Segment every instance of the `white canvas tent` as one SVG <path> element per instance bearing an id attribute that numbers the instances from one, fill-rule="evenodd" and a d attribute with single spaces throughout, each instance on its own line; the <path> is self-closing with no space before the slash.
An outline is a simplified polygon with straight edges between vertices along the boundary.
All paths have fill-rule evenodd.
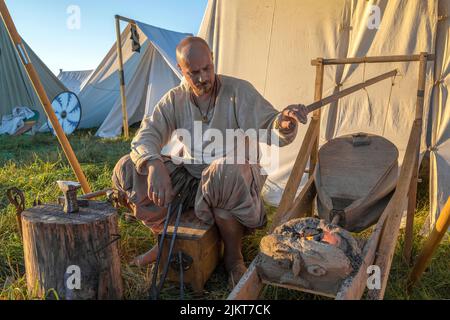
<path id="1" fill-rule="evenodd" d="M 29 79 L 25 69 L 10 38 L 3 19 L 0 19 L 0 116 L 7 115 L 12 113 L 13 108 L 21 106 L 25 106 L 40 112 L 39 124 L 46 122 L 46 116 L 41 103 L 33 88 L 31 81 Z M 29 46 L 25 44 L 29 56 L 38 74 L 47 94 L 50 101 L 59 93 L 67 90 L 66 88 L 30 48 Z"/>
<path id="2" fill-rule="evenodd" d="M 92 74 L 93 70 L 70 71 L 63 71 L 61 68 L 60 72 L 57 77 L 67 88 L 69 90 L 75 93 L 75 94 L 79 94 L 84 84 L 91 74 Z"/>
<path id="3" fill-rule="evenodd" d="M 182 77 L 176 66 L 176 46 L 184 38 L 190 34 L 175 32 L 136 22 L 141 44 L 140 53 L 132 52 L 131 37 L 131 28 L 129 24 L 121 35 L 126 89 L 128 120 L 130 125 L 137 122 L 141 121 L 144 115 L 151 114 L 155 105 L 166 92 L 180 83 Z M 118 61 L 116 45 L 114 45 L 83 87 L 79 95 L 83 110 L 80 128 L 100 127 L 97 132 L 98 136 L 106 138 L 116 137 L 121 134 L 122 126 L 122 116 L 118 69 Z"/>
<path id="4" fill-rule="evenodd" d="M 432 153 L 431 194 L 432 211 L 434 218 L 450 194 L 450 124 L 448 88 L 450 64 L 449 15 L 450 1 L 392 0 L 359 1 L 355 0 L 247 0 L 210 0 L 199 32 L 209 43 L 215 55 L 218 72 L 248 80 L 279 110 L 293 103 L 313 103 L 315 69 L 309 62 L 317 57 L 331 58 L 344 57 L 416 54 L 422 52 L 437 53 L 436 69 L 431 62 L 427 71 L 425 96 L 434 98 L 427 99 L 424 110 L 424 127 L 430 122 L 430 127 L 424 129 L 422 148 L 424 153 L 431 141 L 425 141 L 427 134 L 432 135 L 431 148 Z M 361 131 L 381 135 L 393 142 L 400 150 L 401 163 L 414 116 L 417 83 L 418 63 L 388 63 L 371 65 L 326 66 L 325 72 L 324 96 L 328 95 L 381 73 L 398 68 L 401 74 L 392 81 L 385 81 L 345 98 L 323 110 L 320 140 L 321 144 L 334 137 Z M 281 165 L 279 170 L 269 177 L 265 192 L 266 200 L 273 204 L 278 204 L 307 128 L 302 126 L 296 141 L 291 145 L 280 150 Z M 380 24 L 376 25 L 378 12 Z M 432 118 L 427 121 L 431 109 Z"/>
<path id="5" fill-rule="evenodd" d="M 430 226 L 434 225 L 450 194 L 450 97 L 449 93 L 450 77 L 450 1 L 446 1 L 440 0 L 438 6 L 438 19 L 436 34 L 436 60 L 433 81 L 433 93 L 431 103 L 431 120 L 432 126 L 431 140 L 429 146 L 431 163 L 430 178 L 430 201 L 431 205 Z"/>

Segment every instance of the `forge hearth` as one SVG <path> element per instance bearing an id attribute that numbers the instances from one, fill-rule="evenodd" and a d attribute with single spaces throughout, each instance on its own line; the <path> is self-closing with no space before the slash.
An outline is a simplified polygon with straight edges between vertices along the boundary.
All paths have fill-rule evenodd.
<path id="1" fill-rule="evenodd" d="M 274 233 L 263 238 L 260 245 L 260 254 L 257 261 L 258 271 L 264 282 L 274 283 L 307 291 L 323 293 L 332 296 L 336 294 L 343 281 L 357 271 L 361 263 L 361 251 L 356 241 L 349 232 L 337 226 L 315 218 L 304 218 L 292 220 L 276 228 Z"/>

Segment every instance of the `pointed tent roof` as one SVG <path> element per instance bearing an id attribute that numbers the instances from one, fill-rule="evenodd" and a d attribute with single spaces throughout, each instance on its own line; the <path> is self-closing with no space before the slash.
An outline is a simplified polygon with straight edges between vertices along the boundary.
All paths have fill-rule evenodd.
<path id="1" fill-rule="evenodd" d="M 149 25 L 136 21 L 137 25 L 152 43 L 167 63 L 172 69 L 179 79 L 182 79 L 182 73 L 177 69 L 176 52 L 176 48 L 179 43 L 185 38 L 193 35 L 188 33 L 182 33 L 168 30 Z"/>
<path id="2" fill-rule="evenodd" d="M 152 112 L 154 106 L 167 91 L 179 84 L 182 76 L 177 68 L 176 57 L 176 47 L 181 40 L 191 34 L 172 31 L 149 25 L 136 21 L 137 30 L 140 38 L 141 48 L 140 53 L 133 52 L 131 46 L 131 25 L 127 26 L 121 35 L 125 77 L 128 115 L 130 125 L 142 120 L 143 116 Z M 79 95 L 83 110 L 83 116 L 80 128 L 90 128 L 100 126 L 97 135 L 104 137 L 113 137 L 120 134 L 122 127 L 122 116 L 118 69 L 118 61 L 115 43 L 103 60 L 90 77 L 82 89 Z"/>
<path id="3" fill-rule="evenodd" d="M 71 91 L 77 94 L 80 92 L 84 84 L 91 74 L 92 74 L 93 70 L 70 71 L 66 71 L 60 70 L 60 72 L 58 75 L 58 79 Z"/>
<path id="4" fill-rule="evenodd" d="M 26 106 L 36 110 L 40 113 L 40 123 L 45 122 L 46 117 L 42 106 L 23 65 L 11 40 L 3 20 L 4 19 L 0 19 L 0 111 L 0 117 L 12 113 L 12 109 L 18 106 Z M 29 56 L 38 74 L 47 94 L 50 101 L 59 93 L 67 90 L 65 86 L 61 83 L 29 46 L 24 42 Z"/>

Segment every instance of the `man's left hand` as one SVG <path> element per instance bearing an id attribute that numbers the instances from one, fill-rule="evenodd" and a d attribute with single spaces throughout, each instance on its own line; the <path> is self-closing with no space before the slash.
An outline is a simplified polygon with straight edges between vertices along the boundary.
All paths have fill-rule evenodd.
<path id="1" fill-rule="evenodd" d="M 286 130 L 291 128 L 295 126 L 295 122 L 300 122 L 298 123 L 306 124 L 308 120 L 307 116 L 308 114 L 307 110 L 305 106 L 301 104 L 297 105 L 291 105 L 285 108 L 282 112 L 281 128 Z"/>

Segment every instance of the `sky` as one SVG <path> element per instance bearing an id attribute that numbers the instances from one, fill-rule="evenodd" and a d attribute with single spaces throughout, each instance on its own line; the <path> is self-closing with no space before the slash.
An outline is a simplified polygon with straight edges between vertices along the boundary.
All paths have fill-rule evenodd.
<path id="1" fill-rule="evenodd" d="M 95 69 L 116 41 L 114 14 L 116 14 L 159 27 L 176 31 L 197 34 L 208 0 L 6 0 L 7 5 L 18 30 L 22 37 L 53 72 L 57 75 L 60 68 L 67 71 Z M 122 22 L 122 29 L 126 26 L 126 22 Z"/>

